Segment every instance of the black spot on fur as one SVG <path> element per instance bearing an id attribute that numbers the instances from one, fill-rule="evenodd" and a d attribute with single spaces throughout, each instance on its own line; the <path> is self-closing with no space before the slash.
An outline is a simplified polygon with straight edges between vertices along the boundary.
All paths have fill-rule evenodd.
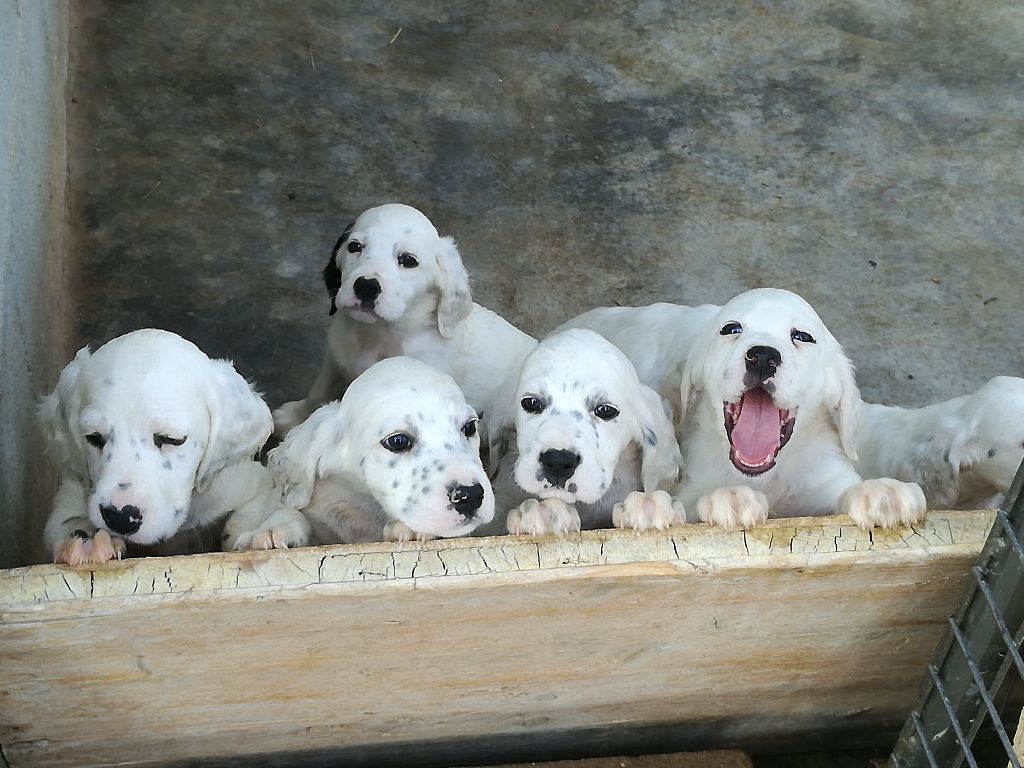
<path id="1" fill-rule="evenodd" d="M 424 485 L 421 489 L 421 493 L 425 496 L 429 494 L 430 490 L 430 486 Z"/>
<path id="2" fill-rule="evenodd" d="M 944 455 L 943 457 L 943 461 L 947 463 L 950 461 L 950 454 L 948 450 Z"/>
<path id="3" fill-rule="evenodd" d="M 129 482 L 122 482 L 118 484 L 118 489 L 124 491 L 122 490 L 126 490 L 130 489 L 132 484 Z"/>
<path id="4" fill-rule="evenodd" d="M 987 453 L 988 458 L 992 458 L 996 455 L 997 451 L 995 448 L 990 448 Z"/>
<path id="5" fill-rule="evenodd" d="M 450 452 L 453 450 L 453 446 L 451 443 L 447 442 L 444 445 L 445 450 Z"/>
<path id="6" fill-rule="evenodd" d="M 78 538 L 82 540 L 88 540 L 90 537 L 88 533 L 81 529 L 77 529 L 72 532 L 71 537 Z"/>
<path id="7" fill-rule="evenodd" d="M 578 421 L 582 421 L 584 417 L 582 412 L 577 410 L 571 411 L 571 415 L 573 419 Z"/>
<path id="8" fill-rule="evenodd" d="M 364 456 L 362 459 L 361 457 L 359 464 L 360 468 L 363 468 L 365 465 L 366 458 Z"/>
<path id="9" fill-rule="evenodd" d="M 569 483 L 567 486 L 567 492 L 575 494 L 577 491 L 578 487 L 576 483 Z"/>
<path id="10" fill-rule="evenodd" d="M 397 489 L 399 486 L 399 482 L 398 480 L 394 480 L 392 483 L 392 489 Z"/>
<path id="11" fill-rule="evenodd" d="M 645 444 L 652 447 L 657 445 L 657 436 L 649 427 L 642 427 L 642 439 Z"/>
<path id="12" fill-rule="evenodd" d="M 397 463 L 397 459 L 391 459 L 389 463 L 389 468 L 393 468 L 395 467 Z"/>
<path id="13" fill-rule="evenodd" d="M 169 459 L 165 459 L 162 463 L 162 467 L 166 470 L 170 470 L 172 469 L 172 465 Z"/>
<path id="14" fill-rule="evenodd" d="M 141 459 L 140 453 L 136 452 L 135 455 L 135 459 L 138 463 Z"/>
<path id="15" fill-rule="evenodd" d="M 340 289 L 342 273 L 337 263 L 337 255 L 341 247 L 348 238 L 354 226 L 354 220 L 345 229 L 333 247 L 330 258 L 322 273 L 325 286 L 329 294 L 331 304 L 329 314 L 333 316 L 337 311 L 336 300 L 337 294 Z"/>

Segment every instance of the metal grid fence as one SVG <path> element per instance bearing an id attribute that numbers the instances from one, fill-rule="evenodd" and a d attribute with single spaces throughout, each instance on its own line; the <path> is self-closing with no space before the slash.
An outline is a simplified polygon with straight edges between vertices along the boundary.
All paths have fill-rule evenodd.
<path id="1" fill-rule="evenodd" d="M 972 569 L 973 581 L 959 612 L 949 618 L 949 629 L 930 667 L 917 705 L 904 725 L 888 764 L 890 768 L 948 768 L 998 766 L 1022 767 L 1013 747 L 1024 687 L 1024 662 L 1020 652 L 1024 634 L 1024 467 L 1023 463 L 1000 509 L 978 564 Z"/>

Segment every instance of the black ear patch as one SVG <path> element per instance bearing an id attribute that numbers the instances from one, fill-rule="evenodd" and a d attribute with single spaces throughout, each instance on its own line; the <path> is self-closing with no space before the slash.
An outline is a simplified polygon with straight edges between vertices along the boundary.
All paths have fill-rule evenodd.
<path id="1" fill-rule="evenodd" d="M 342 272 L 337 263 L 337 254 L 351 233 L 355 223 L 353 220 L 345 229 L 334 246 L 329 260 L 322 273 L 325 285 L 331 301 L 329 315 L 333 315 L 337 312 L 336 299 L 337 294 L 340 289 Z"/>

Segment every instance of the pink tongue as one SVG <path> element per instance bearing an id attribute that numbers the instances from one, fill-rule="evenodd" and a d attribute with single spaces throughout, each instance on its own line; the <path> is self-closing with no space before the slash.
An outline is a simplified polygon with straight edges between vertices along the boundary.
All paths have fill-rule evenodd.
<path id="1" fill-rule="evenodd" d="M 756 388 L 745 393 L 740 404 L 740 411 L 735 420 L 731 438 L 734 449 L 743 462 L 750 466 L 758 466 L 768 461 L 780 447 L 780 434 L 781 416 L 780 411 L 774 404 L 770 395 L 762 389 Z"/>

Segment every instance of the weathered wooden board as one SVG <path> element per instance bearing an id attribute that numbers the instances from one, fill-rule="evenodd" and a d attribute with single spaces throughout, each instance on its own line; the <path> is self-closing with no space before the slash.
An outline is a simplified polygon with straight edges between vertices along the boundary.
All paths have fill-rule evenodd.
<path id="1" fill-rule="evenodd" d="M 420 761 L 430 760 L 432 745 L 491 738 L 511 745 L 557 732 L 561 744 L 600 728 L 633 729 L 674 727 L 680 747 L 900 724 L 912 702 L 924 669 L 992 523 L 990 512 L 936 512 L 914 529 L 867 534 L 843 518 L 784 520 L 744 533 L 691 525 L 664 533 L 589 532 L 566 538 L 503 537 L 389 545 L 336 546 L 276 552 L 130 560 L 90 570 L 42 566 L 0 572 L 0 743 L 11 766 L 155 764 L 284 753 L 327 754 L 336 749 L 354 759 L 384 745 L 416 744 Z"/>

